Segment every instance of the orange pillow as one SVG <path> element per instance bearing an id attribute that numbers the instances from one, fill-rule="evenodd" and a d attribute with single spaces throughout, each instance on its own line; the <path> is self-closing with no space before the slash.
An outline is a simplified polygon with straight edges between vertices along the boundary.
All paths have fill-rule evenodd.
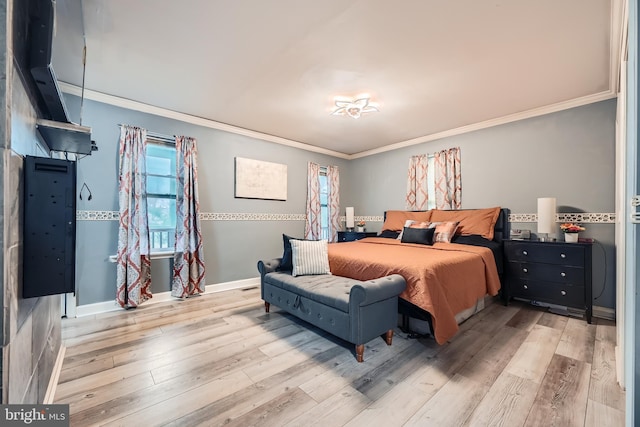
<path id="1" fill-rule="evenodd" d="M 420 229 L 425 229 L 430 228 L 430 222 L 422 222 L 412 221 L 411 223 L 405 224 L 405 227 Z"/>
<path id="2" fill-rule="evenodd" d="M 386 212 L 386 218 L 381 230 L 402 231 L 407 220 L 412 220 L 420 222 L 429 222 L 430 220 L 431 211 L 418 211 L 420 212 L 404 211 L 391 210 Z"/>
<path id="3" fill-rule="evenodd" d="M 420 222 L 413 220 L 407 220 L 404 225 L 403 229 L 400 233 L 397 238 L 397 240 L 402 240 L 402 239 L 404 232 L 404 228 L 409 228 L 426 229 L 431 228 L 429 222 Z"/>
<path id="4" fill-rule="evenodd" d="M 458 222 L 454 221 L 447 221 L 443 222 L 432 222 L 430 225 L 431 228 L 435 228 L 434 236 L 433 241 L 438 242 L 450 243 L 458 227 Z"/>
<path id="5" fill-rule="evenodd" d="M 452 221 L 458 221 L 459 223 L 456 233 L 463 235 L 480 235 L 487 239 L 492 240 L 494 236 L 494 228 L 500 212 L 501 207 L 492 207 L 494 208 L 462 210 L 433 210 L 431 216 L 431 221 L 437 222 Z"/>

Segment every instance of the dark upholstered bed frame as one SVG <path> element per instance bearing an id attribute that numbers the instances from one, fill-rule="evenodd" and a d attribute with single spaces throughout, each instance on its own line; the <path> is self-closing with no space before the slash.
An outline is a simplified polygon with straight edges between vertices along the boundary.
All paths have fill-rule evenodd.
<path id="1" fill-rule="evenodd" d="M 510 210 L 506 208 L 501 208 L 500 213 L 496 222 L 494 229 L 494 238 L 493 240 L 500 243 L 504 240 L 509 238 L 510 224 L 508 219 Z M 384 220 L 386 220 L 387 210 L 384 213 Z M 467 210 L 475 210 L 473 209 L 462 209 L 462 211 Z M 427 212 L 425 211 L 412 211 L 415 212 Z"/>
<path id="2" fill-rule="evenodd" d="M 431 314 L 408 301 L 398 297 L 398 313 L 402 315 L 402 321 L 401 330 L 406 333 L 411 338 L 420 338 L 425 336 L 411 331 L 408 319 L 412 318 L 427 321 L 432 335 L 434 335 Z M 501 208 L 500 212 L 494 228 L 494 236 L 493 241 L 498 243 L 502 246 L 502 241 L 508 239 L 510 234 L 509 209 Z M 503 283 L 503 272 L 499 270 L 501 283 Z M 504 293 L 500 291 L 501 298 L 504 300 Z M 386 221 L 386 210 L 383 217 Z"/>
<path id="3" fill-rule="evenodd" d="M 510 230 L 509 215 L 510 210 L 502 207 L 494 229 L 494 241 L 501 243 L 505 240 L 509 239 L 510 234 Z"/>

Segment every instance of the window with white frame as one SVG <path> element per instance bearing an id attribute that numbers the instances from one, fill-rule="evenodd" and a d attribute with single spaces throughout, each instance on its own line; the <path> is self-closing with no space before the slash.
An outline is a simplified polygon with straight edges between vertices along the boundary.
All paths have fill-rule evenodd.
<path id="1" fill-rule="evenodd" d="M 174 145 L 149 138 L 147 146 L 146 164 L 147 204 L 151 251 L 173 248 L 175 236 L 176 218 L 176 150 Z"/>
<path id="2" fill-rule="evenodd" d="M 321 238 L 328 240 L 329 236 L 329 219 L 328 196 L 328 186 L 327 171 L 325 167 L 321 167 L 319 175 L 320 196 L 321 208 Z"/>
<path id="3" fill-rule="evenodd" d="M 429 196 L 427 203 L 427 210 L 436 209 L 435 190 L 435 158 L 432 154 L 428 156 L 427 181 L 427 193 Z"/>

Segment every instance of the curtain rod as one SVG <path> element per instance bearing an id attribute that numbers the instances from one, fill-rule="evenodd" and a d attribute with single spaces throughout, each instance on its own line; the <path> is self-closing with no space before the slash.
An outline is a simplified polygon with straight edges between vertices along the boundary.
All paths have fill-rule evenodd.
<path id="1" fill-rule="evenodd" d="M 153 132 L 147 131 L 147 137 L 155 140 L 162 143 L 168 144 L 175 145 L 175 136 L 165 135 Z M 126 126 L 130 126 L 128 125 L 118 124 L 118 127 Z"/>

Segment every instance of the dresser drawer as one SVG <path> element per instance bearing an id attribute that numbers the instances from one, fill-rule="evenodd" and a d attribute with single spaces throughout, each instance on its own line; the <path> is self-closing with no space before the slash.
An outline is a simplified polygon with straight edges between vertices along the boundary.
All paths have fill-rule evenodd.
<path id="1" fill-rule="evenodd" d="M 509 277 L 532 280 L 537 280 L 578 285 L 584 285 L 585 275 L 584 268 L 566 265 L 544 264 L 540 264 L 524 262 L 509 262 L 507 266 Z"/>
<path id="2" fill-rule="evenodd" d="M 531 244 L 527 242 L 510 242 L 505 247 L 505 254 L 507 258 L 512 261 L 537 262 L 551 264 L 572 265 L 583 266 L 585 261 L 585 248 L 580 245 L 555 245 L 549 244 L 545 245 L 535 244 Z"/>
<path id="3" fill-rule="evenodd" d="M 526 241 L 505 240 L 504 245 L 505 277 L 503 294 L 506 304 L 513 297 L 585 310 L 587 322 L 591 324 L 592 308 L 592 245 L 583 243 Z"/>
<path id="4" fill-rule="evenodd" d="M 566 284 L 552 283 L 533 280 L 528 280 L 518 279 L 509 281 L 510 296 L 531 300 L 535 300 L 570 307 L 585 308 L 585 287 Z"/>

